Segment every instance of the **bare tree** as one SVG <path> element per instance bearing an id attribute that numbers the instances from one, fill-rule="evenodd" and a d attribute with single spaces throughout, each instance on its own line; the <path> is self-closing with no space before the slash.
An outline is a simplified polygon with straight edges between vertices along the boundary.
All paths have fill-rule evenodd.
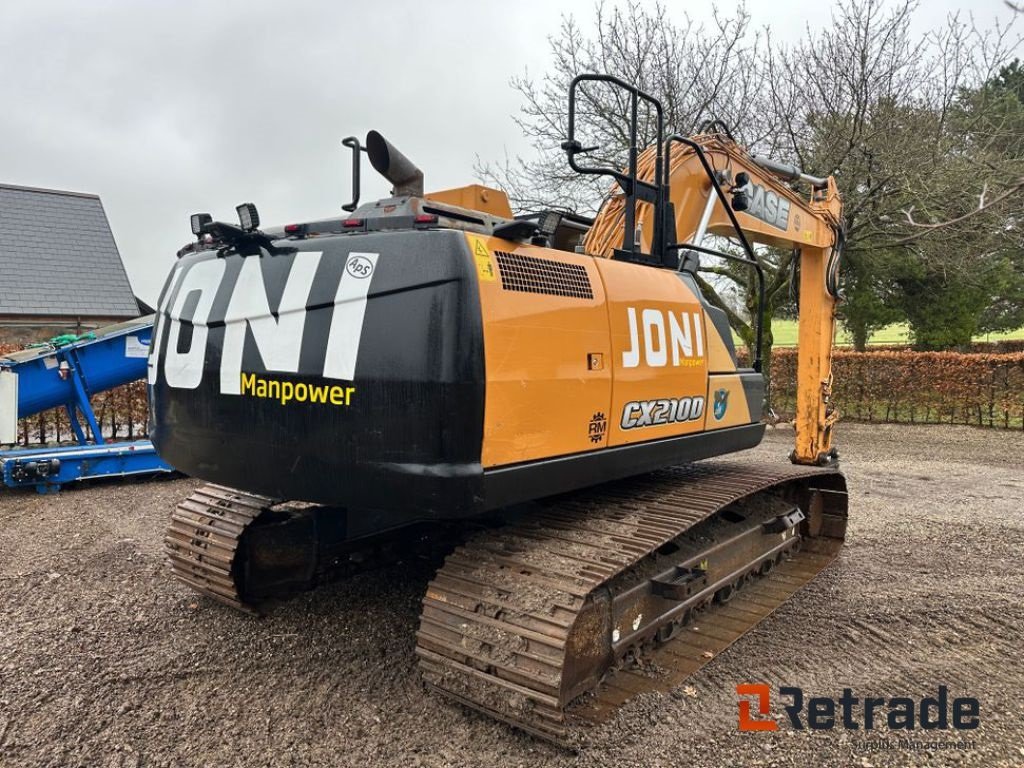
<path id="1" fill-rule="evenodd" d="M 525 101 L 517 121 L 536 149 L 535 157 L 477 164 L 479 175 L 504 187 L 518 208 L 565 207 L 593 212 L 609 189 L 608 181 L 575 175 L 558 147 L 566 135 L 566 93 L 572 77 L 584 72 L 604 72 L 635 83 L 663 101 L 670 131 L 690 134 L 705 118 L 725 119 L 739 140 L 756 152 L 788 160 L 817 175 L 835 174 L 846 202 L 846 321 L 861 344 L 872 330 L 899 314 L 900 283 L 883 267 L 926 261 L 961 270 L 966 253 L 948 254 L 941 249 L 942 242 L 976 243 L 966 254 L 1000 254 L 1006 241 L 1000 226 L 1021 188 L 1020 122 L 984 87 L 1007 63 L 1018 42 L 1007 24 L 985 31 L 955 14 L 926 36 L 914 35 L 910 23 L 919 7 L 911 0 L 891 4 L 876 0 L 840 0 L 827 28 L 807 31 L 801 41 L 787 46 L 754 29 L 742 4 L 705 27 L 686 17 L 675 24 L 661 5 L 649 10 L 636 3 L 597 6 L 591 25 L 585 28 L 570 16 L 551 39 L 552 67 L 540 78 L 525 74 L 512 82 Z M 587 144 L 599 144 L 598 159 L 610 166 L 622 166 L 628 144 L 625 100 L 609 89 L 589 87 L 580 94 L 578 124 Z M 729 314 L 734 328 L 749 344 L 753 336 L 749 318 L 754 299 L 748 271 L 709 261 L 702 266 L 705 293 Z M 769 315 L 790 302 L 789 280 L 794 264 L 793 252 L 764 249 L 757 254 L 768 276 Z"/>
<path id="2" fill-rule="evenodd" d="M 846 323 L 860 347 L 869 333 L 907 310 L 908 272 L 921 273 L 920 263 L 956 274 L 960 285 L 986 271 L 972 268 L 984 253 L 998 254 L 1002 228 L 992 222 L 1012 205 L 1024 179 L 1020 152 L 1008 151 L 1008 135 L 1022 130 L 1015 116 L 999 121 L 998 95 L 985 92 L 985 86 L 1008 61 L 1018 42 L 1007 24 L 984 30 L 955 14 L 923 37 L 913 37 L 909 24 L 918 6 L 909 0 L 892 7 L 877 0 L 847 0 L 837 6 L 833 24 L 791 47 L 770 45 L 768 63 L 775 111 L 786 128 L 786 155 L 818 172 L 835 174 L 844 197 L 847 243 L 846 278 L 851 301 L 843 309 Z M 948 247 L 953 241 L 970 245 L 958 253 Z"/>
<path id="3" fill-rule="evenodd" d="M 560 146 L 567 133 L 567 93 L 571 80 L 582 72 L 606 73 L 635 84 L 663 102 L 668 130 L 690 135 L 704 119 L 717 117 L 736 127 L 740 139 L 768 153 L 773 149 L 774 127 L 764 121 L 770 112 L 764 87 L 764 71 L 756 62 L 765 54 L 764 35 L 751 30 L 750 19 L 742 5 L 730 16 L 716 12 L 711 26 L 700 25 L 684 15 L 680 24 L 672 21 L 662 4 L 649 9 L 634 0 L 619 6 L 598 5 L 586 32 L 572 15 L 563 19 L 558 33 L 549 38 L 552 59 L 549 70 L 539 78 L 527 73 L 511 81 L 524 100 L 516 122 L 531 140 L 536 154 L 531 158 L 507 158 L 502 162 L 477 162 L 477 175 L 506 189 L 516 208 L 567 207 L 580 212 L 595 212 L 608 190 L 608 181 L 577 175 L 569 168 Z M 587 143 L 601 147 L 587 159 L 620 168 L 629 144 L 627 101 L 622 93 L 610 88 L 591 84 L 581 89 L 577 110 L 578 129 L 587 137 Z M 649 143 L 655 136 L 651 120 L 641 124 L 641 133 Z"/>

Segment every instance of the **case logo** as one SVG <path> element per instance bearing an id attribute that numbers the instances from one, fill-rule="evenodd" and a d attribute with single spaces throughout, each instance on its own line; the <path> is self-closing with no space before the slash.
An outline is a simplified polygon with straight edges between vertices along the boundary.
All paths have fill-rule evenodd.
<path id="1" fill-rule="evenodd" d="M 784 230 L 788 229 L 790 210 L 790 201 L 782 197 L 758 184 L 752 184 L 750 207 L 745 213 L 758 218 L 774 227 Z"/>

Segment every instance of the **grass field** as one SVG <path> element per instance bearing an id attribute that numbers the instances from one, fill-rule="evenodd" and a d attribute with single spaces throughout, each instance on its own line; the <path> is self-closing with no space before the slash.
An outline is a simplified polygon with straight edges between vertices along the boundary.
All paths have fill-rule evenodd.
<path id="1" fill-rule="evenodd" d="M 869 340 L 869 344 L 876 345 L 897 345 L 909 343 L 909 330 L 907 324 L 893 324 L 873 334 Z M 798 330 L 797 320 L 776 319 L 772 325 L 775 346 L 795 346 L 797 342 Z M 981 342 L 1024 339 L 1024 328 L 1009 332 L 984 334 L 973 337 L 975 341 Z M 837 335 L 837 345 L 850 345 L 851 341 L 849 336 L 840 325 Z"/>

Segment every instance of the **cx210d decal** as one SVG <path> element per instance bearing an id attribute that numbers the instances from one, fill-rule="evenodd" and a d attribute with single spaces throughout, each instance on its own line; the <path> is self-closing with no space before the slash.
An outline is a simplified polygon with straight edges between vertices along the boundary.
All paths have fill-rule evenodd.
<path id="1" fill-rule="evenodd" d="M 221 393 L 227 395 L 251 394 L 243 391 L 243 350 L 250 335 L 267 372 L 298 373 L 310 291 L 323 255 L 317 251 L 294 252 L 276 314 L 272 312 L 259 257 L 246 257 L 234 276 L 223 318 L 224 332 L 219 375 Z M 158 323 L 148 363 L 148 383 L 156 385 L 163 348 L 163 375 L 168 386 L 183 389 L 196 389 L 203 379 L 212 309 L 228 272 L 226 259 L 215 258 L 178 266 L 158 309 Z M 379 253 L 350 253 L 340 276 L 334 298 L 327 346 L 323 356 L 323 378 L 351 381 L 355 379 L 357 359 L 369 291 Z M 190 339 L 183 332 L 183 324 L 191 330 Z M 168 323 L 165 342 L 163 325 Z"/>
<path id="2" fill-rule="evenodd" d="M 704 415 L 705 398 L 703 396 L 662 399 L 627 402 L 622 411 L 621 427 L 626 430 L 641 427 L 653 426 L 699 420 Z"/>

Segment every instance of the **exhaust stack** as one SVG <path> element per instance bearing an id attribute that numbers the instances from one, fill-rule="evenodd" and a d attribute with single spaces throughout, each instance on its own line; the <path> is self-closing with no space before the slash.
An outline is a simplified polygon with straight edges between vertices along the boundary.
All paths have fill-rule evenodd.
<path id="1" fill-rule="evenodd" d="M 384 138 L 379 132 L 370 130 L 366 138 L 366 148 L 369 160 L 373 168 L 393 184 L 393 196 L 411 196 L 422 197 L 424 190 L 422 171 Z"/>

